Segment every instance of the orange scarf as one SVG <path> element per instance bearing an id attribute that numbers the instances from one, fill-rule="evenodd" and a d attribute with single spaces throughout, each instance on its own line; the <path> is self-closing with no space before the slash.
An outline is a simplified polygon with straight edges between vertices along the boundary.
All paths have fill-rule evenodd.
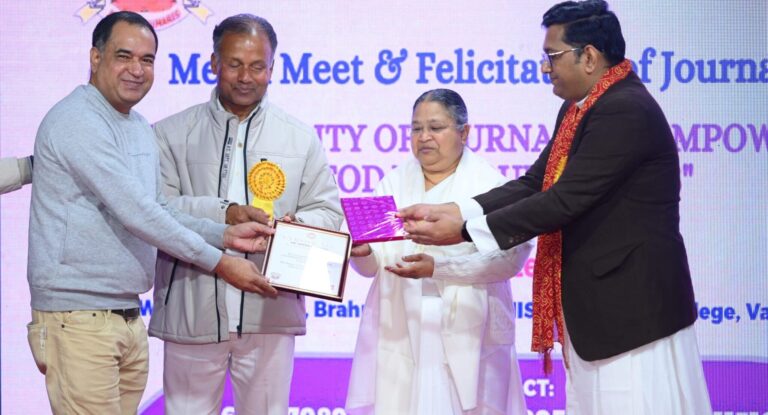
<path id="1" fill-rule="evenodd" d="M 544 354 L 544 370 L 547 375 L 552 371 L 550 354 L 555 341 L 564 344 L 565 327 L 562 307 L 561 286 L 562 256 L 562 232 L 558 231 L 540 235 L 538 239 L 533 282 L 533 292 L 532 351 Z M 542 191 L 547 191 L 556 183 L 565 168 L 576 130 L 584 115 L 609 88 L 627 76 L 632 70 L 630 61 L 626 60 L 610 68 L 593 87 L 584 103 L 580 108 L 574 103 L 568 109 L 558 130 L 546 165 Z"/>

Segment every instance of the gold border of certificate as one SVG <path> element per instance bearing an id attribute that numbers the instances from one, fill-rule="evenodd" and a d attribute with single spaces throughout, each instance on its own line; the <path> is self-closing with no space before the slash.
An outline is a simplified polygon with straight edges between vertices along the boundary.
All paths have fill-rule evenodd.
<path id="1" fill-rule="evenodd" d="M 315 227 L 299 223 L 275 220 L 274 223 L 275 233 L 269 240 L 263 264 L 263 275 L 269 279 L 272 286 L 281 290 L 341 302 L 343 297 L 352 243 L 350 234 Z"/>

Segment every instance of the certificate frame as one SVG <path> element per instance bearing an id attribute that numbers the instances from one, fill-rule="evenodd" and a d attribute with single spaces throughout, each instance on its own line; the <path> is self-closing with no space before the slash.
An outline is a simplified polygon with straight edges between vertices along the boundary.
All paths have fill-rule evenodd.
<path id="1" fill-rule="evenodd" d="M 272 286 L 280 290 L 329 300 L 342 303 L 348 270 L 352 241 L 351 236 L 347 233 L 320 228 L 300 223 L 275 220 L 273 226 L 276 233 L 269 238 L 262 267 L 264 276 L 269 279 Z M 328 285 L 324 280 L 318 269 L 325 270 L 328 278 Z M 317 248 L 319 244 L 324 248 Z M 330 257 L 334 260 L 327 261 Z M 316 278 L 310 277 L 317 274 Z M 322 267 L 323 262 L 326 266 Z"/>

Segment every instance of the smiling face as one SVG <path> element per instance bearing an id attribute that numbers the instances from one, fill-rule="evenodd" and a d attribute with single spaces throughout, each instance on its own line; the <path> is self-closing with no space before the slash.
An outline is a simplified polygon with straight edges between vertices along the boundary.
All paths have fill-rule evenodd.
<path id="1" fill-rule="evenodd" d="M 566 100 L 578 101 L 585 97 L 591 86 L 584 71 L 582 59 L 576 51 L 564 53 L 552 58 L 552 64 L 548 66 L 542 66 L 542 72 L 548 73 L 552 82 L 553 89 L 553 93 L 557 96 Z M 552 25 L 547 28 L 543 48 L 546 53 L 565 51 L 573 48 L 574 46 L 568 44 L 563 41 L 565 27 L 562 25 Z"/>
<path id="2" fill-rule="evenodd" d="M 90 50 L 91 74 L 90 83 L 95 86 L 113 107 L 118 111 L 125 114 L 145 96 L 153 84 L 154 76 L 154 63 L 156 48 L 154 36 L 148 28 L 122 21 L 114 24 L 109 38 L 101 51 L 95 47 Z"/>
<path id="3" fill-rule="evenodd" d="M 455 120 L 451 116 L 449 112 L 441 103 L 432 101 L 424 101 L 417 105 L 412 116 L 411 142 L 413 154 L 419 161 L 424 171 L 428 173 L 445 173 L 453 171 L 459 163 L 469 131 L 469 126 L 465 125 L 458 130 Z"/>
<path id="4" fill-rule="evenodd" d="M 211 59 L 212 68 L 218 78 L 217 88 L 220 101 L 224 108 L 243 119 L 248 116 L 266 94 L 273 68 L 272 50 L 268 37 L 260 33 L 227 33 L 222 36 L 218 55 L 214 53 Z"/>

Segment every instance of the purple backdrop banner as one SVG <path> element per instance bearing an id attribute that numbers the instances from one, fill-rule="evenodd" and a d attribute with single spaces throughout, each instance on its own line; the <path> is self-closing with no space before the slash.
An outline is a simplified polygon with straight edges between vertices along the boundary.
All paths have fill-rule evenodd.
<path id="1" fill-rule="evenodd" d="M 560 100 L 553 95 L 550 80 L 539 72 L 543 38 L 540 15 L 557 0 L 415 1 L 406 0 L 374 1 L 307 0 L 250 2 L 215 0 L 189 1 L 87 0 L 38 1 L 0 0 L 0 157 L 30 155 L 37 127 L 48 109 L 88 78 L 91 35 L 96 23 L 113 10 L 141 9 L 158 30 L 159 43 L 153 88 L 136 109 L 152 123 L 208 99 L 216 81 L 210 65 L 212 28 L 226 17 L 243 11 L 266 17 L 274 26 L 279 39 L 268 99 L 315 129 L 327 155 L 343 197 L 368 196 L 382 176 L 411 156 L 409 142 L 412 102 L 427 89 L 446 87 L 458 91 L 467 103 L 471 128 L 467 146 L 511 179 L 521 176 L 551 138 Z M 716 414 L 768 414 L 768 75 L 768 2 L 748 0 L 711 1 L 609 0 L 610 8 L 618 14 L 627 43 L 626 53 L 641 80 L 664 109 L 679 150 L 682 177 L 681 230 L 686 242 L 699 314 L 695 329 Z M 26 276 L 29 187 L 0 197 L 0 380 L 2 413 L 49 414 L 44 378 L 37 372 L 26 342 L 30 299 Z M 342 415 L 349 365 L 370 280 L 350 272 L 343 303 L 307 299 L 307 335 L 298 337 L 291 412 L 297 415 Z M 517 348 L 531 415 L 562 414 L 564 394 L 562 370 L 549 377 L 542 376 L 536 356 L 530 353 L 533 255 L 510 282 L 515 300 Z M 142 407 L 144 413 L 158 413 L 162 405 L 163 344 L 150 338 L 150 372 Z M 142 313 L 147 323 L 153 308 L 151 291 L 142 296 Z M 233 413 L 229 388 L 222 412 Z"/>

